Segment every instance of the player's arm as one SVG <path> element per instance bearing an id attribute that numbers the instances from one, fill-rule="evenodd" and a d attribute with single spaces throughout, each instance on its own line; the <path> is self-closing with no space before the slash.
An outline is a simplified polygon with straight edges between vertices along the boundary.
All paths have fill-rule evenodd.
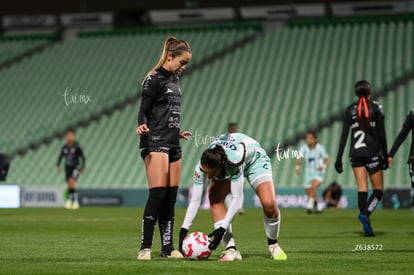
<path id="1" fill-rule="evenodd" d="M 303 159 L 304 158 L 300 157 L 296 159 L 295 164 L 295 170 L 296 174 L 300 174 L 300 171 L 301 163 Z"/>
<path id="2" fill-rule="evenodd" d="M 338 173 L 342 173 L 343 169 L 342 164 L 342 158 L 345 147 L 349 133 L 350 125 L 347 118 L 346 117 L 346 113 L 345 111 L 343 118 L 343 124 L 339 146 L 336 160 L 335 164 L 335 168 Z"/>
<path id="3" fill-rule="evenodd" d="M 141 96 L 141 103 L 140 108 L 138 114 L 138 126 L 135 132 L 139 135 L 143 135 L 149 132 L 149 129 L 147 125 L 148 119 L 148 115 L 151 110 L 154 103 L 159 93 L 161 88 L 159 83 L 157 79 L 150 77 L 145 80 Z"/>
<path id="4" fill-rule="evenodd" d="M 86 159 L 83 152 L 83 149 L 79 146 L 78 148 L 79 152 L 78 152 L 80 164 L 80 169 L 82 173 L 84 173 L 86 168 Z"/>
<path id="5" fill-rule="evenodd" d="M 411 122 L 412 121 L 411 116 L 413 116 L 413 110 L 412 112 L 411 110 L 403 124 L 403 126 L 401 130 L 396 138 L 388 155 L 389 157 L 388 161 L 389 159 L 390 167 L 392 164 L 394 155 L 395 155 L 401 145 L 404 141 L 408 135 L 410 131 L 414 126 Z"/>
<path id="6" fill-rule="evenodd" d="M 377 132 L 379 140 L 383 154 L 383 169 L 387 169 L 388 167 L 388 157 L 387 142 L 386 137 L 384 119 L 385 121 L 385 117 L 381 112 L 381 114 L 378 119 L 377 124 Z"/>
<path id="7" fill-rule="evenodd" d="M 64 155 L 63 148 L 61 148 L 60 152 L 56 165 L 56 169 L 59 173 L 61 171 L 61 167 L 60 166 L 62 159 Z"/>
<path id="8" fill-rule="evenodd" d="M 204 177 L 204 173 L 201 171 L 199 163 L 197 165 L 194 172 L 192 188 L 192 193 L 189 205 L 188 205 L 187 209 L 183 223 L 181 227 L 179 238 L 179 248 L 181 252 L 182 247 L 182 243 L 190 228 L 198 212 L 201 203 L 204 186 L 205 181 L 208 180 Z"/>
<path id="9" fill-rule="evenodd" d="M 226 215 L 223 220 L 218 221 L 214 224 L 219 226 L 208 236 L 210 237 L 214 237 L 209 246 L 210 249 L 215 250 L 220 243 L 226 231 L 229 227 L 233 219 L 241 208 L 243 188 L 244 179 L 242 171 L 237 176 L 231 179 L 231 191 L 232 199 L 227 211 Z"/>
<path id="10" fill-rule="evenodd" d="M 325 170 L 330 164 L 330 160 L 329 156 L 326 151 L 326 150 L 322 145 L 322 151 L 323 163 L 323 167 L 322 165 L 321 170 Z"/>

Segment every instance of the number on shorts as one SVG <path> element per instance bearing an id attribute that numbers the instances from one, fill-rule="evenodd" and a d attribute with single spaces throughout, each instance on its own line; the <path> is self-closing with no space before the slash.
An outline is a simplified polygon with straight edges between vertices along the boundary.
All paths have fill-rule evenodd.
<path id="1" fill-rule="evenodd" d="M 365 133 L 361 130 L 359 130 L 354 133 L 354 138 L 358 139 L 357 140 L 354 146 L 355 149 L 359 149 L 360 148 L 368 146 L 363 142 L 365 138 Z"/>

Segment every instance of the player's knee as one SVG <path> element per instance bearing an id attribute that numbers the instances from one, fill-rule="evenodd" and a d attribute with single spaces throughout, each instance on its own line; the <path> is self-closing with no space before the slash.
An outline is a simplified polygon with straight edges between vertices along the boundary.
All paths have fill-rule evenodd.
<path id="1" fill-rule="evenodd" d="M 274 201 L 270 201 L 268 202 L 264 202 L 262 206 L 263 208 L 264 214 L 269 218 L 274 218 L 278 216 L 279 214 L 279 210 L 275 202 Z"/>

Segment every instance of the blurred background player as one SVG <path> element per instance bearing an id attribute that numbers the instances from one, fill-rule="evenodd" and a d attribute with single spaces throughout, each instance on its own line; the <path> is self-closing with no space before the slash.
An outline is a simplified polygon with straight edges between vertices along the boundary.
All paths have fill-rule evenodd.
<path id="1" fill-rule="evenodd" d="M 141 156 L 144 161 L 149 189 L 149 196 L 144 211 L 142 221 L 142 235 L 141 246 L 137 256 L 137 260 L 151 260 L 151 252 L 155 226 L 158 220 L 162 247 L 159 256 L 169 258 L 183 258 L 182 254 L 173 248 L 173 231 L 175 211 L 175 206 L 181 171 L 181 156 L 180 137 L 188 140 L 191 133 L 187 131 L 180 132 L 180 116 L 181 92 L 178 75 L 184 71 L 192 56 L 190 46 L 185 40 L 179 40 L 174 37 L 168 37 L 165 42 L 161 56 L 156 66 L 148 73 L 143 82 L 140 109 L 138 115 L 138 126 L 135 131 L 140 137 L 140 148 Z"/>
<path id="2" fill-rule="evenodd" d="M 10 165 L 10 157 L 4 154 L 1 154 L 0 152 L 0 181 L 6 181 L 7 175 Z"/>
<path id="3" fill-rule="evenodd" d="M 409 167 L 409 171 L 412 189 L 412 210 L 414 214 L 414 110 L 411 110 L 408 114 L 403 124 L 402 128 L 400 132 L 396 138 L 392 147 L 389 153 L 388 161 L 391 168 L 393 162 L 393 158 L 401 144 L 402 144 L 408 135 L 411 130 L 412 135 L 410 151 L 407 163 L 408 163 Z"/>
<path id="4" fill-rule="evenodd" d="M 358 218 L 362 224 L 365 236 L 374 236 L 370 221 L 370 216 L 373 212 L 382 198 L 383 194 L 383 170 L 388 168 L 387 144 L 384 123 L 384 114 L 381 106 L 378 102 L 371 100 L 372 94 L 370 83 L 362 79 L 355 84 L 355 95 L 359 98 L 358 101 L 347 107 L 343 116 L 343 125 L 337 158 L 335 164 L 335 168 L 338 173 L 342 173 L 343 169 L 342 161 L 342 157 L 349 133 L 349 129 L 351 129 L 351 143 L 349 156 L 351 165 L 356 179 L 358 192 L 358 205 L 360 212 Z M 373 192 L 367 201 L 368 188 L 367 173 L 371 181 Z"/>
<path id="5" fill-rule="evenodd" d="M 340 201 L 342 194 L 342 189 L 340 185 L 336 182 L 333 182 L 327 186 L 324 191 L 322 195 L 323 203 L 324 203 L 324 207 L 328 208 L 332 207 L 335 208 L 339 208 Z"/>
<path id="6" fill-rule="evenodd" d="M 79 209 L 78 195 L 76 189 L 76 182 L 80 175 L 80 173 L 85 173 L 85 166 L 86 160 L 82 148 L 76 140 L 75 136 L 75 132 L 73 129 L 69 129 L 66 133 L 66 143 L 61 149 L 58 159 L 56 168 L 58 172 L 61 172 L 61 168 L 60 165 L 63 157 L 65 160 L 65 176 L 68 186 L 68 198 L 65 204 L 66 209 Z"/>
<path id="7" fill-rule="evenodd" d="M 324 178 L 326 169 L 330 162 L 329 157 L 325 149 L 321 144 L 317 142 L 317 138 L 316 133 L 312 131 L 308 131 L 306 135 L 306 144 L 303 145 L 300 150 L 302 153 L 303 158 L 297 158 L 296 163 L 295 169 L 297 174 L 300 174 L 300 166 L 303 159 L 305 160 L 305 169 L 304 184 L 306 192 L 307 198 L 308 196 L 307 211 L 308 213 L 312 213 L 313 209 L 316 208 L 316 213 L 321 213 L 323 205 L 318 203 L 317 194 L 317 189 L 320 185 Z"/>
<path id="8" fill-rule="evenodd" d="M 273 260 L 286 260 L 287 256 L 278 243 L 280 224 L 280 211 L 277 205 L 270 160 L 265 151 L 257 141 L 246 135 L 239 133 L 221 135 L 213 141 L 203 153 L 199 162 L 196 166 L 193 179 L 193 193 L 180 232 L 180 247 L 195 217 L 200 205 L 204 184 L 209 184 L 209 196 L 211 211 L 215 229 L 208 237 L 214 237 L 209 247 L 214 251 L 222 241 L 226 249 L 218 261 L 227 261 L 242 260 L 241 254 L 235 246 L 234 238 L 231 233 L 231 223 L 241 207 L 241 197 L 243 192 L 244 178 L 246 177 L 250 185 L 255 191 L 260 200 L 264 215 L 264 224 L 269 251 Z M 231 202 L 227 210 L 223 201 L 229 193 L 231 197 Z"/>

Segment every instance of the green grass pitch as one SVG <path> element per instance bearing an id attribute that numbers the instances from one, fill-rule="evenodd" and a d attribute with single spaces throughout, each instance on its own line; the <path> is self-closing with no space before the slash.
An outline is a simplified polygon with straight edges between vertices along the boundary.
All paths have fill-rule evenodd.
<path id="1" fill-rule="evenodd" d="M 309 215 L 300 209 L 282 209 L 282 226 L 279 240 L 289 259 L 282 262 L 274 261 L 269 258 L 260 209 L 247 209 L 246 214 L 239 216 L 234 220 L 233 229 L 238 247 L 242 253 L 243 261 L 223 263 L 217 262 L 221 248 L 214 252 L 208 261 L 172 260 L 159 258 L 158 253 L 160 248 L 159 233 L 156 233 L 153 250 L 153 261 L 141 262 L 136 260 L 137 249 L 141 233 L 140 220 L 142 209 L 132 208 L 82 208 L 76 211 L 70 211 L 62 209 L 21 209 L 0 209 L 0 274 L 177 274 L 283 274 L 287 273 L 300 274 L 326 274 L 339 273 L 354 274 L 358 273 L 395 274 L 412 274 L 414 267 L 414 216 L 410 210 L 377 210 L 371 218 L 376 237 L 368 238 L 362 236 L 362 227 L 356 217 L 357 210 L 329 210 L 320 215 Z M 201 210 L 191 230 L 210 233 L 212 226 L 209 211 Z M 185 209 L 177 209 L 175 233 L 175 243 L 184 214 Z M 356 247 L 360 249 L 374 248 L 378 250 L 353 251 Z"/>

